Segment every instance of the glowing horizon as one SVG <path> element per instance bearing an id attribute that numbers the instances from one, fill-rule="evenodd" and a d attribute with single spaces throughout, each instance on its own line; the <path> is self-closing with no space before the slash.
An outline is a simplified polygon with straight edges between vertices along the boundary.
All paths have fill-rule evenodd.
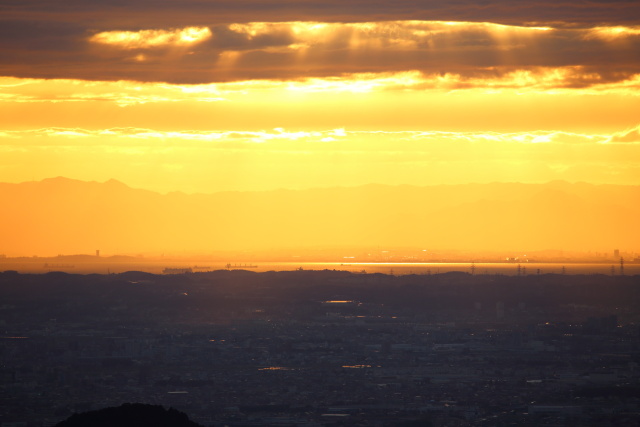
<path id="1" fill-rule="evenodd" d="M 475 21 L 453 9 L 434 14 L 434 19 L 410 19 L 395 15 L 363 15 L 361 19 L 336 19 L 326 15 L 284 15 L 278 20 L 253 14 L 221 16 L 208 23 L 198 11 L 202 5 L 191 2 L 181 15 L 162 7 L 143 22 L 135 14 L 122 24 L 113 10 L 100 17 L 80 8 L 77 15 L 92 18 L 64 32 L 59 26 L 69 18 L 43 10 L 34 23 L 49 19 L 52 42 L 35 33 L 15 29 L 15 47 L 3 48 L 9 59 L 0 65 L 0 158 L 0 182 L 18 183 L 62 176 L 78 180 L 105 182 L 113 178 L 133 187 L 160 192 L 213 193 L 223 191 L 258 191 L 362 186 L 370 183 L 419 186 L 500 182 L 541 183 L 557 180 L 632 186 L 640 184 L 640 85 L 640 23 L 623 19 L 593 20 L 586 12 L 571 19 L 544 19 L 513 9 L 514 16 L 480 16 Z M 27 22 L 32 12 L 18 7 L 10 19 Z"/>

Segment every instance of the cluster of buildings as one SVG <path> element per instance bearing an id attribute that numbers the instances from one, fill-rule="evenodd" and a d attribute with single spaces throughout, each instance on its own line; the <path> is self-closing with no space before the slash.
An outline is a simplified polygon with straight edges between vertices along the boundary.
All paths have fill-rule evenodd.
<path id="1" fill-rule="evenodd" d="M 544 320 L 528 314 L 527 323 L 519 322 L 508 308 L 472 321 L 447 309 L 434 318 L 419 310 L 347 300 L 318 301 L 311 310 L 287 310 L 285 303 L 264 305 L 254 299 L 236 307 L 234 313 L 206 323 L 184 315 L 146 317 L 124 322 L 126 309 L 114 305 L 111 317 L 83 322 L 59 319 L 36 320 L 27 313 L 0 325 L 0 427 L 32 427 L 51 426 L 75 413 L 135 402 L 175 407 L 203 426 L 491 426 L 636 425 L 640 418 L 640 328 L 637 324 L 620 322 L 616 314 L 600 310 L 578 322 Z M 567 306 L 566 310 L 581 311 L 585 307 Z"/>

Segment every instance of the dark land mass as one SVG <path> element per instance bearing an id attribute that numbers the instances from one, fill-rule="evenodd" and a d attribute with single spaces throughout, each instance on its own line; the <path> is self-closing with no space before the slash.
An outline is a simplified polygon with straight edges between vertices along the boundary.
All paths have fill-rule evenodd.
<path id="1" fill-rule="evenodd" d="M 640 276 L 546 275 L 508 276 L 459 273 L 397 276 L 328 271 L 265 272 L 231 271 L 168 275 L 131 272 L 110 275 L 36 274 L 0 273 L 0 423 L 24 422 L 26 427 L 56 424 L 74 414 L 134 402 L 176 408 L 201 425 L 257 426 L 276 425 L 322 426 L 327 425 L 462 425 L 485 426 L 510 425 L 636 425 L 640 420 Z"/>
<path id="2" fill-rule="evenodd" d="M 124 404 L 118 407 L 112 407 L 73 415 L 66 420 L 59 423 L 54 427 L 203 427 L 191 421 L 190 421 L 187 415 L 172 408 L 166 409 L 158 405 L 136 404 Z"/>

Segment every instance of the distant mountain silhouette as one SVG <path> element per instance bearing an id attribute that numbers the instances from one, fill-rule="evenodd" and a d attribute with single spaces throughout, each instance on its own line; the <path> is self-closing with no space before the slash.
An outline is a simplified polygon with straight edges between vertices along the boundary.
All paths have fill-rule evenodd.
<path id="1" fill-rule="evenodd" d="M 640 239 L 640 186 L 597 185 L 556 181 L 545 184 L 504 183 L 426 186 L 407 186 L 367 185 L 359 187 L 255 192 L 221 192 L 210 194 L 159 193 L 131 188 L 113 179 L 104 183 L 79 181 L 60 177 L 17 184 L 0 183 L 0 199 L 3 207 L 0 211 L 0 251 L 24 254 L 90 253 L 99 248 L 105 254 L 156 251 L 175 252 L 185 250 L 201 251 L 323 247 L 421 247 L 428 249 L 511 250 L 518 249 L 610 250 L 614 248 L 637 250 Z"/>
<path id="2" fill-rule="evenodd" d="M 166 410 L 163 406 L 134 403 L 136 404 L 124 404 L 118 407 L 112 407 L 73 415 L 67 419 L 55 425 L 55 427 L 202 427 L 194 422 L 190 421 L 187 415 L 172 408 Z"/>

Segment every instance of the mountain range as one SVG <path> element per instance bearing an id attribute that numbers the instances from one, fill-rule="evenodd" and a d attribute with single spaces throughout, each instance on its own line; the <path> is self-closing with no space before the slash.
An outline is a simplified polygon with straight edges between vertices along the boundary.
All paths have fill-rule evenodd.
<path id="1" fill-rule="evenodd" d="M 0 199 L 3 207 L 0 212 L 0 253 L 14 255 L 72 253 L 90 253 L 99 248 L 106 253 L 248 250 L 327 247 L 406 247 L 430 249 L 442 248 L 480 251 L 557 249 L 589 251 L 636 250 L 640 249 L 640 186 L 599 185 L 558 181 L 540 184 L 505 183 L 423 186 L 395 186 L 372 184 L 366 186 L 254 192 L 219 192 L 210 194 L 160 193 L 130 187 L 118 181 L 90 182 L 58 177 L 39 181 L 19 183 L 0 183 Z"/>

